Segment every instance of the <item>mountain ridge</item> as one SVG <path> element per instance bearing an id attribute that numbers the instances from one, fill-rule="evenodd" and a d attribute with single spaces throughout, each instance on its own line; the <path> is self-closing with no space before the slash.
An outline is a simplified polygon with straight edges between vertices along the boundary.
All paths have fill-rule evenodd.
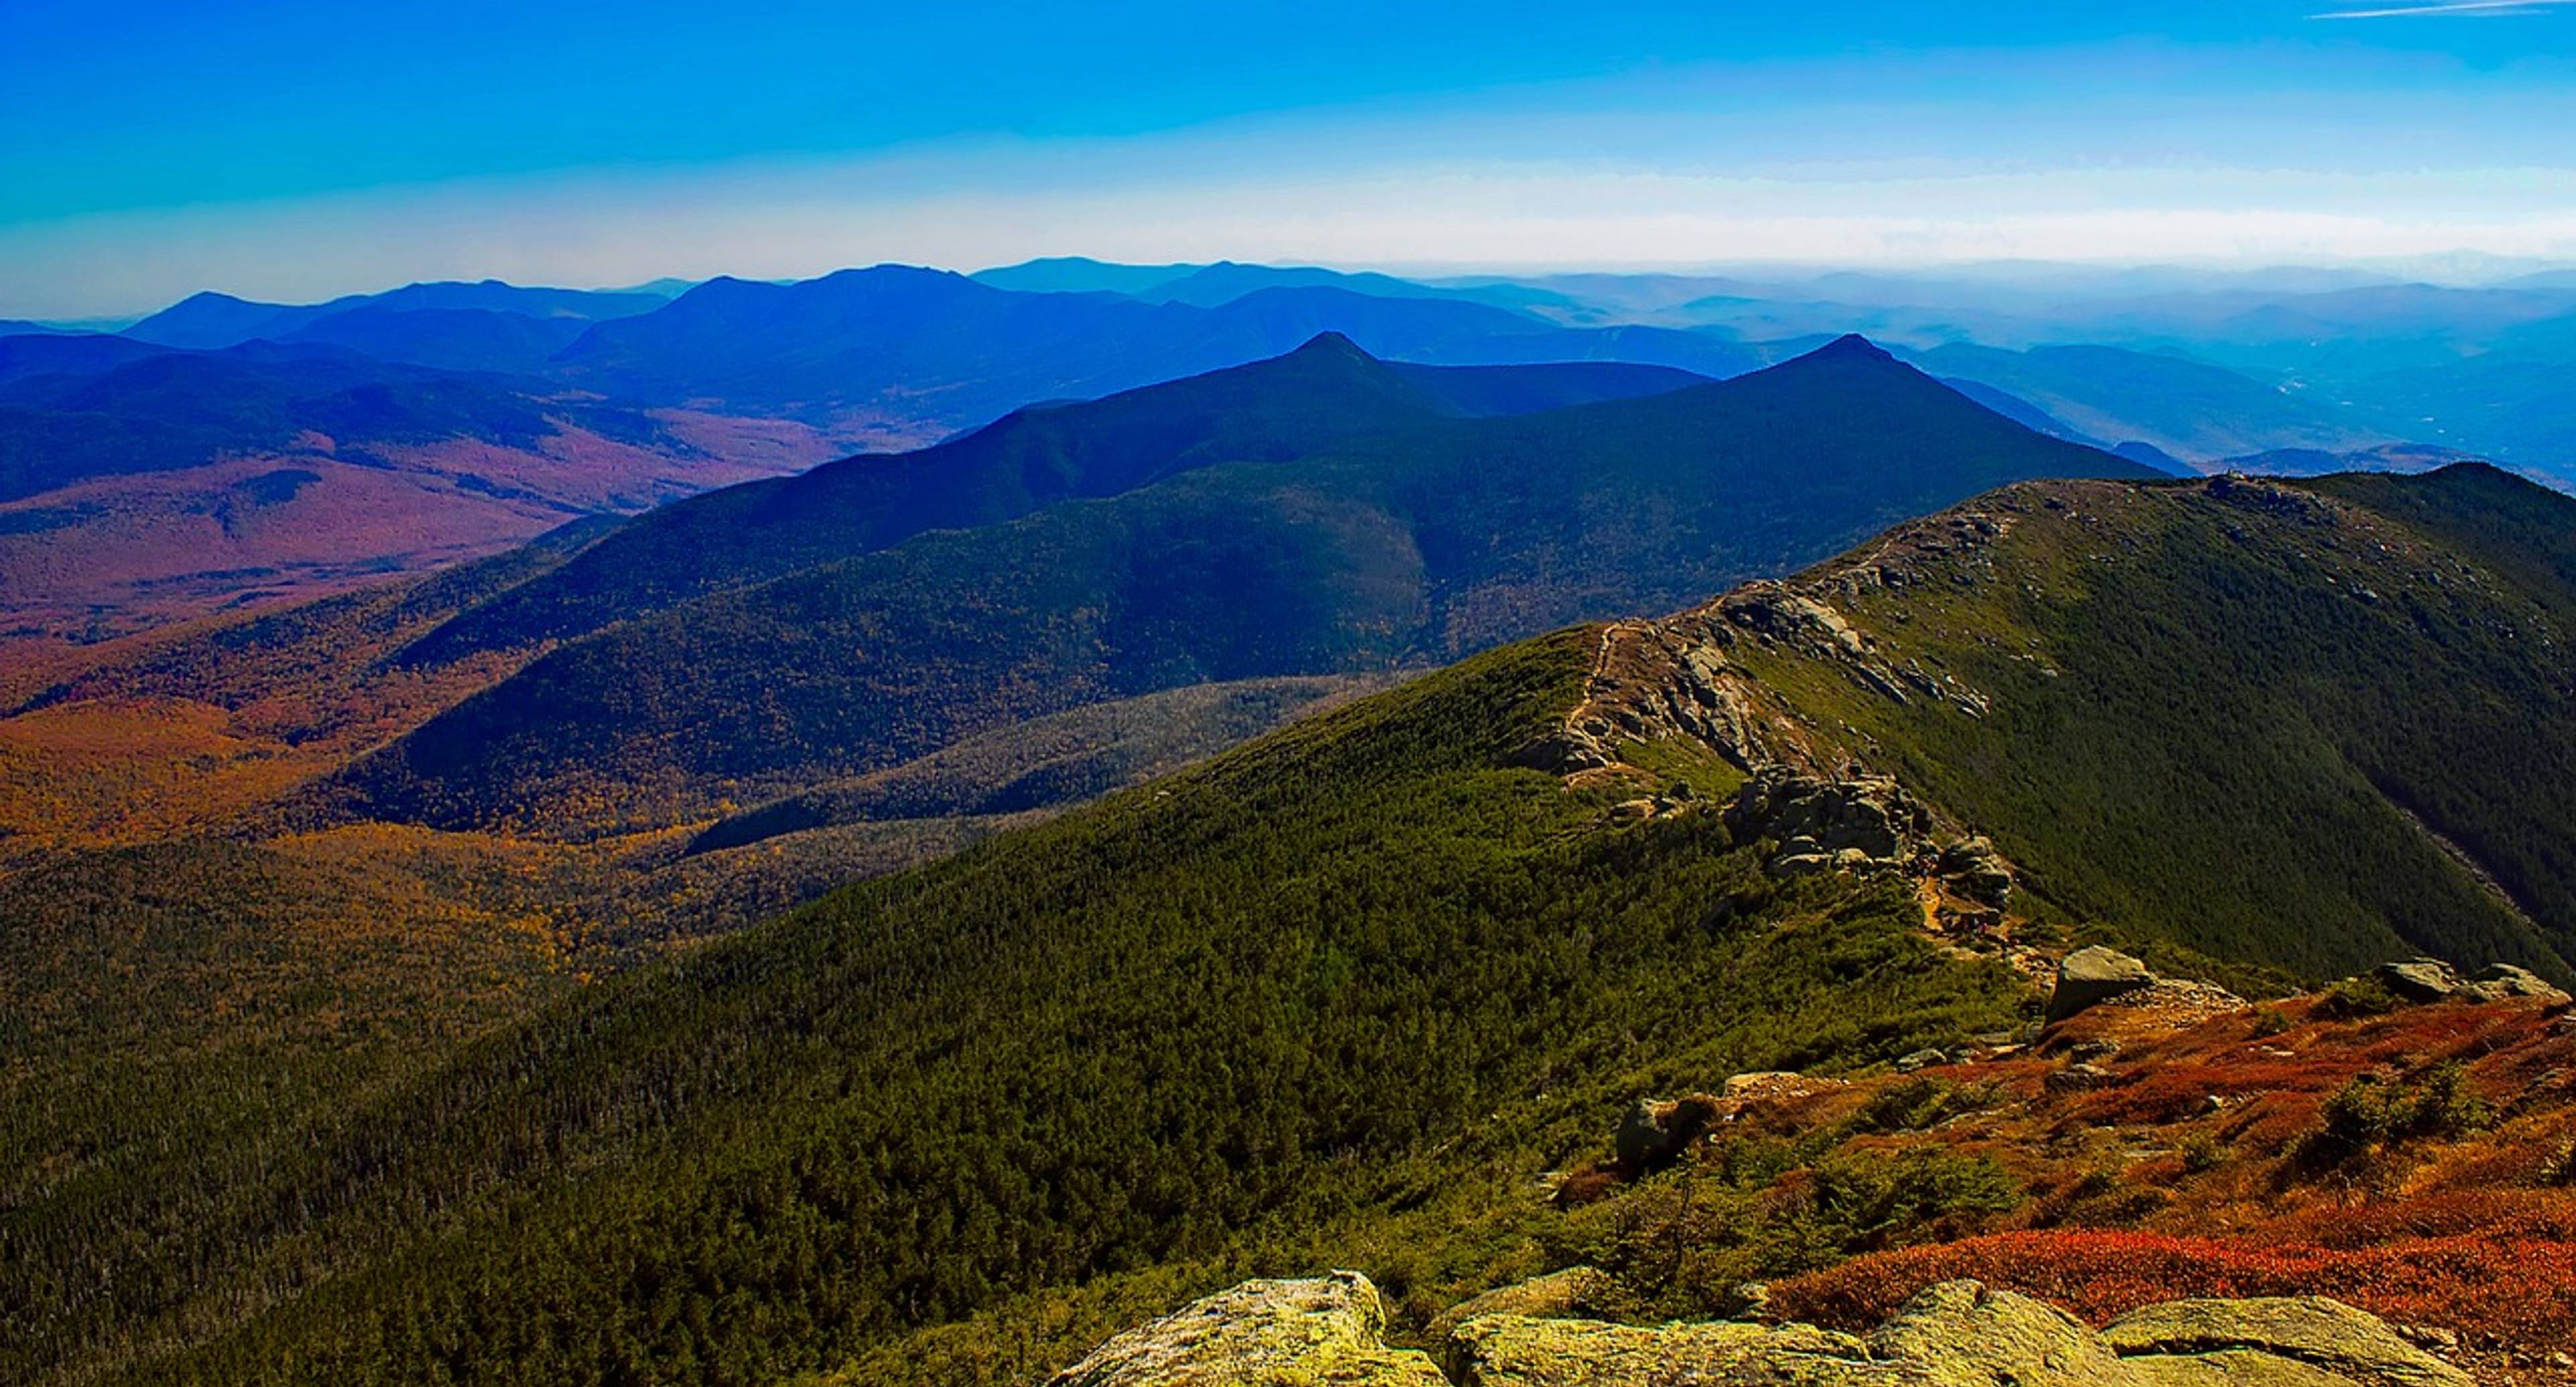
<path id="1" fill-rule="evenodd" d="M 1005 721 L 1179 684 L 1301 674 L 1358 673 L 1450 658 L 1570 621 L 1674 604 L 1749 575 L 1794 569 L 1898 519 L 2028 475 L 2152 476 L 2153 470 L 2028 432 L 1860 341 L 1748 376 L 1660 394 L 1496 419 L 1433 421 L 1295 456 L 1191 470 L 1138 489 L 1037 510 L 994 530 L 949 530 L 700 598 L 567 644 L 315 791 L 331 813 L 385 814 L 451 826 L 492 818 L 534 821 L 605 792 L 631 814 L 689 816 L 707 796 L 766 798 L 809 780 L 860 774 Z M 1283 362 L 1376 366 L 1369 379 L 1403 389 L 1402 377 L 1329 343 Z M 618 559 L 614 535 L 536 583 L 541 591 Z M 728 505 L 721 496 L 691 504 L 699 515 Z M 763 499 L 788 495 L 793 483 L 764 484 Z"/>
<path id="2" fill-rule="evenodd" d="M 1519 406 L 1531 388 L 1550 392 L 1543 404 L 1600 393 L 1647 392 L 1699 379 L 1641 368 L 1497 367 L 1455 376 L 1456 368 L 1392 367 L 1363 353 L 1348 337 L 1327 331 L 1284 356 L 1122 392 L 1099 401 L 1026 407 L 958 439 L 904 455 L 862 455 L 824 464 L 790 480 L 720 491 L 665 508 L 549 579 L 461 616 L 406 657 L 418 661 L 448 660 L 468 652 L 573 637 L 716 588 L 746 586 L 800 567 L 871 551 L 929 528 L 994 523 L 1067 499 L 1115 494 L 1209 461 L 1285 460 L 1342 435 L 1430 421 L 1450 413 Z"/>

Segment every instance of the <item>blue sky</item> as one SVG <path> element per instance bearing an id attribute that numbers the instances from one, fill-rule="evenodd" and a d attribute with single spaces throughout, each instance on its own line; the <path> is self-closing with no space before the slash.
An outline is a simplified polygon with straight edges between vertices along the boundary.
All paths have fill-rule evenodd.
<path id="1" fill-rule="evenodd" d="M 2400 258 L 2452 250 L 2576 260 L 2576 4 L 2380 0 L 2158 4 L 1352 4 L 837 5 L 136 3 L 117 7 L 9 0 L 9 42 L 0 45 L 0 315 L 130 312 L 199 286 L 296 299 L 432 276 L 482 275 L 586 283 L 726 272 L 785 276 L 885 258 L 962 265 L 1073 251 L 1115 257 L 1312 259 L 1394 266 L 1678 265 L 1782 259 L 1901 263 L 2005 257 L 2222 260 Z"/>

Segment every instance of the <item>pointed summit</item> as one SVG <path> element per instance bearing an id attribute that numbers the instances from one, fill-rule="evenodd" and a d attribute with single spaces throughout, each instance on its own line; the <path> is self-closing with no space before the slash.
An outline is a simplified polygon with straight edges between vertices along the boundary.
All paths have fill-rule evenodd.
<path id="1" fill-rule="evenodd" d="M 1860 334 L 1846 334 L 1819 348 L 1796 359 L 1808 361 L 1828 361 L 1845 360 L 1885 362 L 1892 363 L 1896 360 L 1890 353 Z"/>
<path id="2" fill-rule="evenodd" d="M 1327 330 L 1318 333 L 1287 355 L 1295 358 L 1332 356 L 1374 362 L 1378 360 L 1340 331 Z"/>

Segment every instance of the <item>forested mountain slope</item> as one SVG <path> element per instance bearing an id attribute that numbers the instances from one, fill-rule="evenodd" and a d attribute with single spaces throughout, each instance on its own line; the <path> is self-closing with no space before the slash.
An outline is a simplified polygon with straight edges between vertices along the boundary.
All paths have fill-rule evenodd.
<path id="1" fill-rule="evenodd" d="M 888 547 L 923 531 L 995 524 L 1070 498 L 1111 496 L 1214 461 L 1286 461 L 1338 440 L 1458 416 L 1523 413 L 1570 403 L 1656 393 L 1699 382 L 1687 373 L 1608 363 L 1456 369 L 1400 366 L 1375 361 L 1339 335 L 1327 334 L 1284 356 L 1088 401 L 1023 409 L 959 439 L 908 454 L 851 457 L 780 481 L 732 487 L 655 510 L 564 570 L 476 608 L 421 644 L 412 658 L 428 662 L 582 634 L 707 591 L 740 587 L 803 568 Z"/>
<path id="2" fill-rule="evenodd" d="M 2149 468 L 2036 434 L 1982 408 L 1855 338 L 1763 373 L 1660 395 L 1499 419 L 1442 421 L 1351 439 L 1288 461 L 1238 460 L 1102 500 L 1056 506 L 1009 526 L 930 533 L 895 547 L 687 604 L 565 646 L 357 766 L 316 795 L 334 811 L 447 826 L 502 823 L 576 830 L 684 820 L 725 799 L 748 801 L 914 757 L 993 725 L 1179 685 L 1293 674 L 1377 671 L 1438 661 L 1576 620 L 1672 607 L 1751 575 L 1789 571 L 1892 523 L 2012 480 L 2044 476 L 2147 477 Z M 846 522 L 815 524 L 828 500 L 785 506 L 792 484 L 731 494 L 787 514 L 774 535 L 844 534 L 881 513 L 851 501 Z M 1010 504 L 1075 449 L 1050 439 L 1044 472 L 1020 466 L 1006 435 L 985 453 Z M 526 589 L 558 593 L 643 551 L 611 538 Z M 1400 383 L 1348 349 L 1320 345 L 1283 362 Z M 1150 479 L 1166 455 L 1120 442 L 1118 477 Z M 642 558 L 658 565 L 714 546 L 655 542 Z M 871 472 L 813 483 L 865 496 Z M 1196 456 L 1240 455 L 1247 445 L 1222 435 Z M 691 503 L 706 517 L 723 497 Z"/>

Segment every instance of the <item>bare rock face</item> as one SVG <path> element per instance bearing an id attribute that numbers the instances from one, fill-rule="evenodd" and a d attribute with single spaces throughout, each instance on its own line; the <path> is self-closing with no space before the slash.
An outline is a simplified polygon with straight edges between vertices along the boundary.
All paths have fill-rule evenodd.
<path id="1" fill-rule="evenodd" d="M 2494 1001 L 2512 998 L 2535 998 L 2551 1004 L 2563 1004 L 2571 1000 L 2570 995 L 2529 970 L 2514 965 L 2497 963 L 2483 969 L 2462 988 L 2464 994 L 2477 1000 Z"/>
<path id="2" fill-rule="evenodd" d="M 1961 1280 L 1928 1288 L 1865 1339 L 1801 1325 L 1685 1324 L 1647 1327 L 1494 1315 L 1467 1321 L 1451 1337 L 1448 1364 L 1457 1387 L 1654 1387 L 1686 1383 L 1701 1387 L 1751 1387 L 1755 1384 L 1796 1384 L 1800 1387 L 2132 1387 L 2133 1371 L 2099 1334 L 2042 1302 Z"/>
<path id="3" fill-rule="evenodd" d="M 1943 850 L 1937 864 L 1937 871 L 1942 883 L 1957 895 L 1999 911 L 2008 906 L 2013 880 L 2009 867 L 1990 840 L 1982 836 L 1972 836 L 1953 843 Z"/>
<path id="4" fill-rule="evenodd" d="M 1317 1279 L 1249 1282 L 1193 1303 L 1170 1316 L 1122 1333 L 1049 1382 L 1052 1387 L 1444 1387 L 1446 1382 L 1428 1356 L 1416 1351 L 1390 1349 L 1383 1344 L 1384 1313 L 1375 1286 L 1357 1272 L 1339 1271 Z"/>
<path id="5" fill-rule="evenodd" d="M 2141 1309 L 2115 1322 L 2104 1331 L 2104 1340 L 2124 1355 L 2205 1356 L 2251 1353 L 2301 1365 L 2365 1387 L 2470 1387 L 2471 1378 L 2406 1341 L 2379 1318 L 2322 1296 L 2229 1300 L 2187 1300 Z"/>
<path id="6" fill-rule="evenodd" d="M 2230 1350 L 2206 1355 L 2141 1357 L 2125 1360 L 2134 1387 L 2351 1387 L 2352 1380 L 2288 1359 L 2250 1350 Z"/>
<path id="7" fill-rule="evenodd" d="M 2139 959 L 2101 946 L 2090 946 L 2068 955 L 2059 965 L 2045 1018 L 2052 1023 L 2124 994 L 2152 986 L 2158 980 Z"/>

